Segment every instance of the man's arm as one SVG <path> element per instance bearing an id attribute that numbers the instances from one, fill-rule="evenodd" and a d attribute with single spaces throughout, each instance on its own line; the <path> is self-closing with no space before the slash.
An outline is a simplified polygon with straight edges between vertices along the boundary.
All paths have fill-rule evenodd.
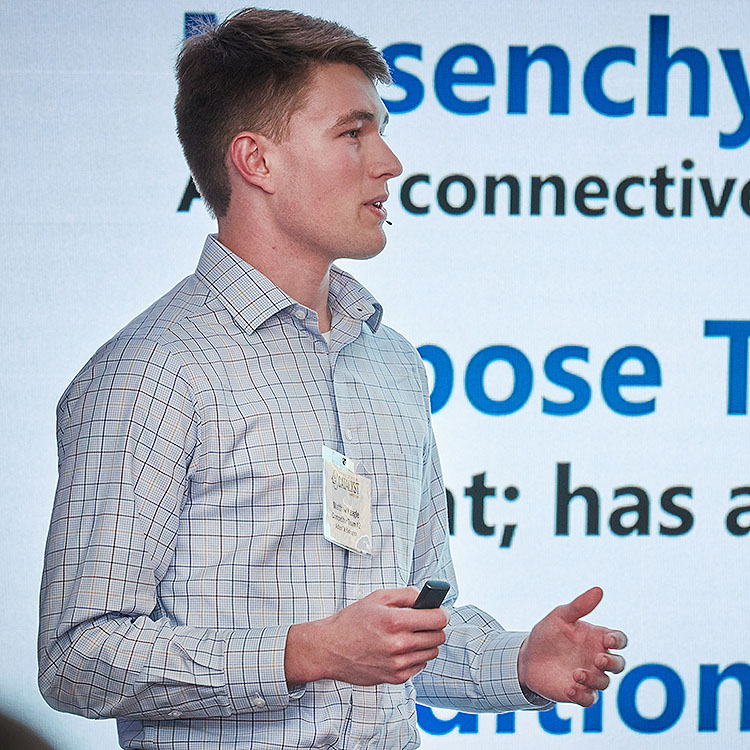
<path id="1" fill-rule="evenodd" d="M 446 643 L 440 649 L 439 656 L 414 677 L 419 699 L 428 705 L 471 711 L 502 711 L 529 708 L 537 709 L 551 707 L 551 701 L 569 701 L 586 706 L 594 703 L 596 691 L 605 689 L 610 682 L 606 672 L 619 673 L 624 667 L 623 657 L 611 653 L 611 649 L 623 648 L 627 641 L 622 632 L 588 624 L 580 619 L 591 612 L 601 599 L 601 589 L 592 589 L 569 604 L 557 608 L 535 626 L 531 633 L 507 632 L 491 617 L 474 606 L 453 608 L 446 631 Z M 456 599 L 457 589 L 449 548 L 444 486 L 434 437 L 423 466 L 423 490 L 417 538 L 415 545 L 412 583 L 417 584 L 428 578 L 443 578 L 451 583 L 452 591 L 446 604 L 451 605 Z"/>
<path id="2" fill-rule="evenodd" d="M 212 717 L 285 707 L 290 699 L 282 666 L 288 626 L 234 630 L 181 626 L 160 611 L 156 591 L 174 556 L 181 508 L 188 490 L 188 476 L 200 452 L 200 425 L 195 412 L 194 396 L 173 355 L 149 341 L 113 341 L 101 349 L 65 393 L 58 410 L 59 480 L 49 535 L 42 583 L 39 643 L 40 690 L 54 708 L 97 718 L 129 715 L 147 718 Z"/>

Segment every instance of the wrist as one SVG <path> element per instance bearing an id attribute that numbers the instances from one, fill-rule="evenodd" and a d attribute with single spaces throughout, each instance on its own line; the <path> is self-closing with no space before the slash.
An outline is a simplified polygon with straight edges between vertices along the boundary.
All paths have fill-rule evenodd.
<path id="1" fill-rule="evenodd" d="M 288 632 L 284 660 L 284 667 L 285 675 L 288 686 L 293 687 L 326 678 L 324 661 L 321 657 L 324 652 L 325 619 L 292 625 Z"/>
<path id="2" fill-rule="evenodd" d="M 529 661 L 527 643 L 528 638 L 525 638 L 519 649 L 517 660 L 517 675 L 520 689 L 525 699 L 534 706 L 539 707 L 548 707 L 551 705 L 548 699 L 528 685 Z"/>
<path id="3" fill-rule="evenodd" d="M 527 667 L 527 639 L 524 639 L 519 650 L 517 660 L 517 672 L 519 684 L 523 692 L 530 690 L 527 683 L 527 676 L 528 672 Z"/>

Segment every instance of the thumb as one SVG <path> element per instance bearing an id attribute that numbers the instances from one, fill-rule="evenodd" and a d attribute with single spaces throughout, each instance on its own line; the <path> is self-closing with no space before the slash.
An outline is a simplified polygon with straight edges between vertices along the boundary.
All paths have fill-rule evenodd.
<path id="1" fill-rule="evenodd" d="M 569 623 L 572 623 L 589 614 L 593 611 L 600 602 L 603 596 L 603 590 L 599 587 L 593 587 L 576 598 L 568 604 L 562 605 L 559 609 L 559 613 L 563 620 Z"/>

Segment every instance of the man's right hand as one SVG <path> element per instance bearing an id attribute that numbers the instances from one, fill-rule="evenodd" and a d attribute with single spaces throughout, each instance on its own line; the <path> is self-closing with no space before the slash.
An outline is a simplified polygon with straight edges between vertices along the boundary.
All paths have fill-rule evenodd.
<path id="1" fill-rule="evenodd" d="M 358 685 L 393 684 L 403 683 L 423 669 L 427 663 L 438 655 L 438 647 L 445 642 L 444 629 L 448 621 L 445 609 L 417 610 L 410 608 L 419 594 L 414 587 L 399 589 L 385 589 L 374 592 L 328 618 L 292 626 L 288 634 L 285 656 L 285 671 L 288 685 L 292 686 L 323 679 L 334 679 Z"/>

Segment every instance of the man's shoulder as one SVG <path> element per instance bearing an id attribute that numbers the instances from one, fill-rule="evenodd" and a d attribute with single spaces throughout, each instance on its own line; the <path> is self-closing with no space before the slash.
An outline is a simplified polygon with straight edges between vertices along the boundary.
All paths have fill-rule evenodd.
<path id="1" fill-rule="evenodd" d="M 422 361 L 417 348 L 402 334 L 393 328 L 385 324 L 381 324 L 378 329 L 377 334 L 377 339 L 380 346 L 386 347 L 400 353 L 407 358 L 421 365 Z"/>
<path id="2" fill-rule="evenodd" d="M 428 380 L 424 363 L 417 348 L 402 334 L 389 326 L 381 323 L 375 332 L 371 337 L 380 354 L 379 358 L 390 368 L 395 368 L 403 375 L 410 372 L 409 378 L 413 379 L 414 387 L 426 392 L 428 388 Z"/>
<path id="3" fill-rule="evenodd" d="M 170 372 L 176 377 L 189 357 L 190 351 L 196 346 L 201 329 L 193 321 L 205 312 L 206 289 L 195 276 L 191 274 L 132 320 L 97 350 L 75 377 L 61 398 L 61 402 L 82 395 L 91 384 L 104 378 L 115 383 L 118 379 L 133 382 L 138 378 L 153 377 L 154 372 Z"/>

